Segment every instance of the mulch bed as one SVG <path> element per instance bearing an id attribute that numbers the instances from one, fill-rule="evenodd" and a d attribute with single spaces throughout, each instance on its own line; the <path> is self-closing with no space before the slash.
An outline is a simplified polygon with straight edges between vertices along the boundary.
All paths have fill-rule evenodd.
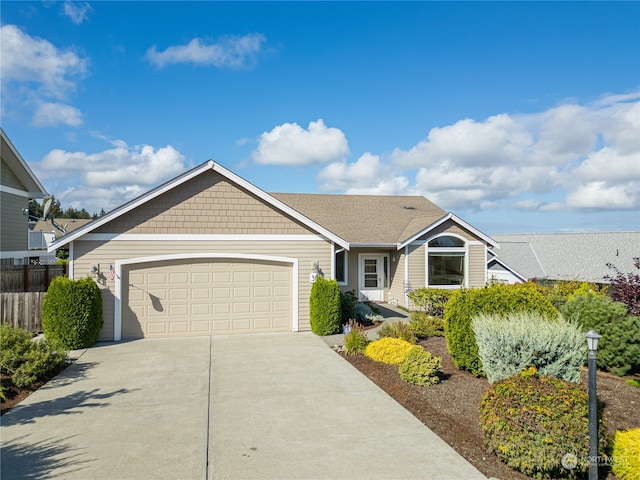
<path id="1" fill-rule="evenodd" d="M 0 377 L 0 382 L 2 387 L 6 388 L 5 393 L 5 397 L 0 404 L 0 415 L 4 415 L 8 411 L 26 398 L 32 393 L 41 387 L 68 367 L 71 363 L 64 363 L 57 368 L 53 370 L 46 376 L 25 388 L 21 388 L 14 385 L 10 377 L 3 374 Z"/>
<path id="2" fill-rule="evenodd" d="M 442 358 L 443 381 L 437 385 L 421 387 L 406 383 L 398 376 L 398 367 L 373 361 L 361 355 L 343 357 L 427 426 L 486 476 L 507 480 L 525 480 L 530 478 L 513 470 L 484 448 L 478 408 L 482 396 L 489 385 L 487 380 L 456 369 L 447 350 L 444 337 L 434 337 L 419 342 L 423 347 L 434 355 Z M 640 389 L 625 384 L 625 379 L 603 372 L 598 372 L 597 385 L 599 398 L 604 404 L 603 417 L 608 433 L 612 435 L 617 430 L 640 427 Z M 586 389 L 587 375 L 584 369 L 582 381 Z M 610 472 L 606 480 L 617 478 Z"/>

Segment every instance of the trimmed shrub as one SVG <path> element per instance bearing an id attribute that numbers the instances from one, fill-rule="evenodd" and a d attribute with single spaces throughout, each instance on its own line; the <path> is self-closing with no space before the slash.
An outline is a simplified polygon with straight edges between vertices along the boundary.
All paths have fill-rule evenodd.
<path id="1" fill-rule="evenodd" d="M 347 355 L 363 354 L 368 341 L 364 328 L 359 324 L 353 320 L 349 320 L 349 332 L 344 337 L 344 353 Z"/>
<path id="2" fill-rule="evenodd" d="M 585 332 L 592 328 L 602 335 L 598 348 L 598 366 L 615 374 L 621 376 L 632 370 L 640 368 L 640 317 L 627 315 L 627 308 L 623 303 L 614 301 L 607 297 L 588 292 L 582 295 L 574 295 L 572 299 L 568 301 L 563 309 L 563 315 L 567 318 L 576 321 Z"/>
<path id="3" fill-rule="evenodd" d="M 425 312 L 419 311 L 411 311 L 409 325 L 418 338 L 426 338 L 436 336 L 444 336 L 444 322 L 442 318 L 430 315 Z"/>
<path id="4" fill-rule="evenodd" d="M 612 453 L 613 461 L 613 473 L 622 480 L 640 480 L 640 427 L 625 431 L 617 431 L 615 434 Z"/>
<path id="5" fill-rule="evenodd" d="M 341 315 L 341 323 L 346 324 L 352 319 L 356 318 L 355 312 L 355 308 L 357 303 L 357 299 L 354 290 L 340 293 Z"/>
<path id="6" fill-rule="evenodd" d="M 28 331 L 3 323 L 0 327 L 0 371 L 4 374 L 10 376 L 13 383 L 20 388 L 26 387 L 56 369 L 66 361 L 66 352 L 53 350 L 46 342 L 32 342 L 33 335 Z"/>
<path id="7" fill-rule="evenodd" d="M 93 280 L 89 278 L 71 280 L 66 277 L 59 276 L 52 281 L 42 304 L 42 324 L 45 337 L 50 344 L 56 348 L 71 350 L 90 347 L 97 339 L 103 323 L 102 318 L 102 296 L 99 288 Z"/>
<path id="8" fill-rule="evenodd" d="M 407 341 L 395 338 L 387 337 L 372 342 L 367 345 L 364 352 L 367 357 L 375 361 L 390 364 L 400 364 L 413 345 Z"/>
<path id="9" fill-rule="evenodd" d="M 573 454 L 579 459 L 587 459 L 589 454 L 588 413 L 588 398 L 586 390 L 578 384 L 570 383 L 551 377 L 539 376 L 532 367 L 510 378 L 495 382 L 484 394 L 480 406 L 480 418 L 485 445 L 509 466 L 533 478 L 576 478 L 588 470 L 588 462 L 579 462 L 575 469 L 567 470 L 562 466 L 563 455 Z M 603 427 L 599 408 L 599 452 L 604 455 L 606 447 L 606 432 Z"/>
<path id="10" fill-rule="evenodd" d="M 580 369 L 583 364 L 587 349 L 584 335 L 578 325 L 560 318 L 556 321 L 551 321 L 537 313 L 525 312 L 517 312 L 505 316 L 481 314 L 472 319 L 472 325 L 484 371 L 490 383 L 513 376 L 525 368 L 533 365 L 541 375 L 554 377 L 571 382 L 580 382 Z"/>
<path id="11" fill-rule="evenodd" d="M 399 375 L 405 382 L 416 385 L 423 386 L 432 385 L 438 383 L 440 379 L 438 374 L 441 370 L 441 361 L 440 357 L 433 357 L 431 353 L 426 351 L 420 346 L 414 346 L 407 354 L 399 367 Z"/>
<path id="12" fill-rule="evenodd" d="M 443 317 L 445 307 L 454 291 L 446 289 L 428 288 L 423 287 L 418 289 L 413 290 L 408 293 L 408 297 L 412 301 L 414 305 L 427 314 L 439 317 Z"/>
<path id="13" fill-rule="evenodd" d="M 313 284 L 310 295 L 309 305 L 310 311 L 310 322 L 312 331 L 316 334 L 322 336 L 339 333 L 341 318 L 341 307 L 340 290 L 336 280 L 328 280 L 322 277 L 318 276 Z"/>
<path id="14" fill-rule="evenodd" d="M 378 330 L 378 337 L 381 338 L 389 337 L 392 338 L 398 338 L 406 341 L 412 344 L 414 344 L 418 341 L 414 332 L 407 323 L 398 321 L 396 322 L 387 322 L 382 325 Z"/>
<path id="15" fill-rule="evenodd" d="M 537 312 L 546 318 L 553 319 L 557 318 L 558 312 L 549 300 L 545 298 L 538 286 L 532 282 L 508 285 L 496 284 L 478 289 L 469 289 L 457 290 L 452 296 L 445 309 L 444 324 L 448 349 L 457 368 L 467 370 L 478 377 L 484 375 L 476 341 L 471 324 L 472 318 L 482 313 L 491 314 L 506 314 L 514 312 L 525 311 Z"/>

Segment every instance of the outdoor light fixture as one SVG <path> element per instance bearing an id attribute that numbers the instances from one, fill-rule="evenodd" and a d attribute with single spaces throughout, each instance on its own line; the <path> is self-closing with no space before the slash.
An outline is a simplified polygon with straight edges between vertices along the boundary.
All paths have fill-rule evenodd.
<path id="1" fill-rule="evenodd" d="M 589 351 L 588 354 L 588 391 L 589 413 L 589 422 L 588 426 L 590 443 L 589 454 L 589 480 L 598 480 L 598 436 L 597 413 L 596 371 L 597 364 L 596 359 L 596 354 L 598 342 L 601 337 L 597 332 L 592 329 L 585 334 Z"/>

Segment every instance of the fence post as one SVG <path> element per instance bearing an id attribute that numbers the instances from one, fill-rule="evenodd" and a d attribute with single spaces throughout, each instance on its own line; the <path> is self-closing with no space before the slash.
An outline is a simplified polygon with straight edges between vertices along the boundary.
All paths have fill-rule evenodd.
<path id="1" fill-rule="evenodd" d="M 30 265 L 27 264 L 23 265 L 23 273 L 24 271 L 23 278 L 23 291 L 28 293 L 29 289 L 29 266 Z"/>
<path id="2" fill-rule="evenodd" d="M 44 290 L 46 291 L 48 289 L 50 282 L 50 265 L 47 263 L 45 266 Z"/>

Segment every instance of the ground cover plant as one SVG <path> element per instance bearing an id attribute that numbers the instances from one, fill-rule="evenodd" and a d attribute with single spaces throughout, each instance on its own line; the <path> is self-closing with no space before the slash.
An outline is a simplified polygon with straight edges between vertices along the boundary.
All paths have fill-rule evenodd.
<path id="1" fill-rule="evenodd" d="M 613 473 L 622 480 L 640 480 L 640 428 L 637 428 L 624 431 L 617 431 L 615 435 L 612 455 Z"/>
<path id="2" fill-rule="evenodd" d="M 389 337 L 385 337 L 370 343 L 366 346 L 364 355 L 373 360 L 384 363 L 397 365 L 401 363 L 413 345 L 405 340 Z"/>

